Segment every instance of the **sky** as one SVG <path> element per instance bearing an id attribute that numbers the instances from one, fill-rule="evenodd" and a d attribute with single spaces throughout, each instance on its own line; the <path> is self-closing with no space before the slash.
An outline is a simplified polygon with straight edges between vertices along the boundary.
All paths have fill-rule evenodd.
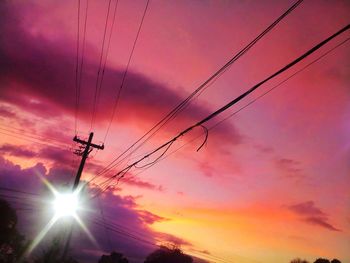
<path id="1" fill-rule="evenodd" d="M 168 156 L 148 169 L 132 168 L 119 183 L 88 203 L 81 216 L 94 238 L 95 243 L 78 227 L 74 230 L 72 250 L 84 263 L 114 249 L 123 253 L 134 262 L 139 262 L 156 247 L 149 244 L 175 244 L 188 253 L 214 263 L 221 259 L 226 262 L 288 262 L 297 256 L 312 261 L 318 257 L 337 258 L 345 262 L 350 261 L 350 192 L 350 90 L 350 45 L 347 41 L 321 59 L 208 132 L 207 142 L 197 151 L 204 140 L 205 130 L 199 127 L 177 140 L 167 152 Z M 78 111 L 76 115 L 77 1 L 27 0 L 0 1 L 0 186 L 44 195 L 39 202 L 26 197 L 23 202 L 32 209 L 19 209 L 20 226 L 32 240 L 51 217 L 44 199 L 50 198 L 42 178 L 46 179 L 58 188 L 71 186 L 81 158 L 72 152 L 79 147 L 71 140 L 75 135 L 86 140 L 90 131 L 94 132 L 93 143 L 106 145 L 103 151 L 91 151 L 81 181 L 87 182 L 154 125 L 294 3 L 290 1 L 150 1 L 138 37 L 113 119 L 113 109 L 147 1 L 118 1 L 115 24 L 112 29 L 112 15 L 116 2 L 112 0 L 103 56 L 106 65 L 93 121 L 94 98 L 109 0 L 89 0 Z M 225 104 L 349 23 L 350 1 L 306 0 L 236 62 L 185 109 L 121 164 L 90 182 L 86 190 L 88 195 L 99 191 L 102 182 L 128 165 Z M 346 32 L 291 69 L 264 85 L 258 90 L 210 122 L 208 128 L 241 108 L 328 51 L 350 37 Z M 119 225 L 123 230 L 149 242 L 142 242 L 103 227 L 106 222 Z M 81 0 L 80 29 L 80 51 L 82 51 L 86 0 Z M 46 238 L 51 238 L 61 231 L 59 221 Z M 159 154 L 145 159 L 140 166 L 153 161 Z M 13 206 L 25 205 L 13 201 Z"/>

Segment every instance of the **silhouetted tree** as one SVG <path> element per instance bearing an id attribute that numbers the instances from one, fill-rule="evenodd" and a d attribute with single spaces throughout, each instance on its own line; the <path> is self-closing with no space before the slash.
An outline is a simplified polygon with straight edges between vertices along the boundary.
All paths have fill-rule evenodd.
<path id="1" fill-rule="evenodd" d="M 39 257 L 34 260 L 34 263 L 78 263 L 76 260 L 69 256 L 64 260 L 62 260 L 62 247 L 58 239 L 54 239 L 51 243 L 51 245 L 43 251 L 43 252 Z"/>
<path id="2" fill-rule="evenodd" d="M 20 257 L 24 252 L 27 244 L 25 242 L 24 236 L 19 234 L 17 227 L 17 216 L 15 211 L 6 200 L 0 199 L 0 262 L 7 263 L 18 262 Z"/>
<path id="3" fill-rule="evenodd" d="M 190 256 L 186 255 L 179 249 L 178 248 L 170 249 L 166 247 L 160 247 L 162 248 L 158 249 L 152 253 L 146 258 L 145 263 L 191 263 L 194 261 L 193 260 Z"/>
<path id="4" fill-rule="evenodd" d="M 123 254 L 115 252 L 113 252 L 109 255 L 102 255 L 102 256 L 98 262 L 99 263 L 127 263 L 129 262 L 128 259 L 123 256 Z"/>
<path id="5" fill-rule="evenodd" d="M 319 258 L 313 263 L 329 263 L 331 262 L 327 259 L 323 258 Z"/>
<path id="6" fill-rule="evenodd" d="M 341 261 L 337 259 L 334 259 L 330 262 L 333 263 L 341 263 Z"/>
<path id="7" fill-rule="evenodd" d="M 306 260 L 303 260 L 299 258 L 295 258 L 297 259 L 293 259 L 290 263 L 310 263 Z"/>

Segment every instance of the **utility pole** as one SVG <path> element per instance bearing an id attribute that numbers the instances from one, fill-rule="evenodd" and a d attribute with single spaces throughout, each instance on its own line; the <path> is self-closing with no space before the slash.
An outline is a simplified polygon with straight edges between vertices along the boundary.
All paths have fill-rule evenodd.
<path id="1" fill-rule="evenodd" d="M 82 155 L 82 159 L 78 170 L 76 176 L 73 187 L 73 192 L 78 187 L 82 173 L 86 160 L 89 154 L 93 149 L 90 149 L 90 147 L 102 150 L 104 149 L 104 145 L 103 144 L 101 145 L 102 146 L 91 143 L 92 141 L 93 136 L 93 132 L 91 132 L 89 136 L 88 142 L 80 139 L 76 136 L 73 138 L 73 142 L 74 141 L 81 144 L 81 145 L 85 145 L 85 148 L 83 152 L 81 153 L 79 150 L 75 152 L 76 154 L 81 155 Z"/>
<path id="2" fill-rule="evenodd" d="M 92 142 L 93 136 L 93 132 L 91 132 L 89 136 L 88 142 L 80 139 L 76 136 L 72 140 L 82 145 L 74 153 L 78 155 L 82 156 L 81 162 L 77 172 L 73 186 L 73 192 L 76 190 L 79 184 L 83 169 L 87 158 L 89 154 L 93 149 L 93 148 L 101 150 L 105 149 L 104 148 L 104 144 L 100 145 L 94 144 Z M 66 258 L 67 253 L 69 248 L 70 241 L 72 234 L 73 229 L 71 224 L 69 231 L 68 237 L 63 251 L 62 258 L 63 262 Z"/>

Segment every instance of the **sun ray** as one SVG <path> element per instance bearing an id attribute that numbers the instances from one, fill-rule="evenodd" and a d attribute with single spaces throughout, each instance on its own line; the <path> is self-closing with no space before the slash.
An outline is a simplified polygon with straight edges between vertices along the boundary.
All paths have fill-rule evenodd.
<path id="1" fill-rule="evenodd" d="M 51 219 L 37 236 L 31 243 L 28 249 L 25 254 L 27 256 L 31 255 L 30 254 L 34 249 L 41 241 L 56 222 L 58 219 L 58 217 L 56 215 L 51 218 Z"/>
<path id="2" fill-rule="evenodd" d="M 89 230 L 84 223 L 77 214 L 74 214 L 73 216 L 83 230 L 89 238 L 94 245 L 98 248 L 99 247 L 96 240 L 93 236 L 91 232 Z"/>

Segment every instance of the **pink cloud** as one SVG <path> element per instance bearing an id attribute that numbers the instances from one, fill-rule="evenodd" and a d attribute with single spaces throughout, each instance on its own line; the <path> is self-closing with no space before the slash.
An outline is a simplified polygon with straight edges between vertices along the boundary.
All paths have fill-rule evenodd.
<path id="1" fill-rule="evenodd" d="M 279 158 L 275 160 L 277 167 L 282 173 L 283 177 L 299 179 L 303 179 L 305 176 L 303 171 L 300 167 L 301 163 L 297 161 L 292 159 L 286 158 Z"/>
<path id="2" fill-rule="evenodd" d="M 73 117 L 75 108 L 74 73 L 74 55 L 73 40 L 63 39 L 54 42 L 47 39 L 42 35 L 30 35 L 19 18 L 20 9 L 16 9 L 9 3 L 2 3 L 3 8 L 7 10 L 1 20 L 2 27 L 7 37 L 0 45 L 0 55 L 5 58 L 0 61 L 1 82 L 6 83 L 1 92 L 2 100 L 9 102 L 44 117 L 58 117 L 68 112 Z M 183 99 L 178 93 L 166 85 L 155 81 L 139 73 L 129 72 L 127 78 L 127 83 L 122 93 L 117 115 L 118 121 L 131 124 L 140 128 L 147 128 L 159 120 Z M 105 73 L 105 84 L 102 91 L 96 120 L 101 124 L 107 122 L 110 118 L 115 99 L 124 70 L 107 67 Z M 81 95 L 80 112 L 79 117 L 88 122 L 91 117 L 93 96 L 95 88 L 94 84 L 98 63 L 87 56 L 85 63 L 85 69 L 83 74 L 84 90 Z M 209 114 L 209 110 L 205 106 L 191 105 L 184 114 L 179 115 L 176 120 L 176 126 L 171 129 L 183 128 Z M 231 125 L 223 125 L 217 132 L 222 131 L 230 137 L 232 142 L 240 142 L 240 135 L 235 127 Z M 17 92 L 13 93 L 14 86 Z"/>

